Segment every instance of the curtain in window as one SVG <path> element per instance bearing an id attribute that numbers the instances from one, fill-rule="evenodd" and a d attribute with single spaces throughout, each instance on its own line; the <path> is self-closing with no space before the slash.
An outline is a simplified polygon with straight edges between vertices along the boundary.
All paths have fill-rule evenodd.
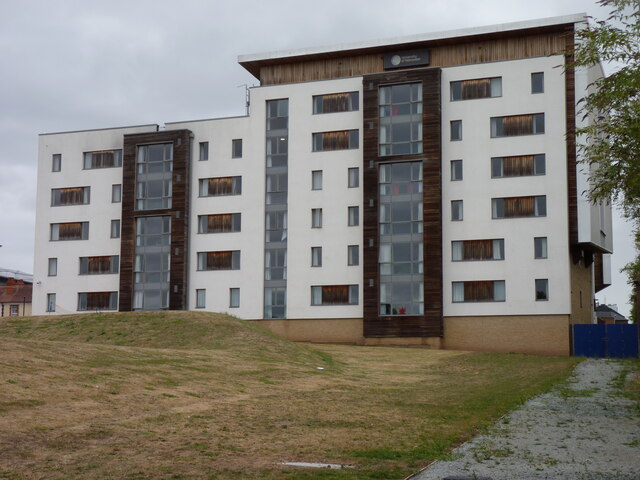
<path id="1" fill-rule="evenodd" d="M 90 292 L 86 294 L 86 310 L 95 310 L 110 309 L 110 304 L 111 292 Z"/>
<path id="2" fill-rule="evenodd" d="M 533 116 L 529 113 L 524 115 L 518 115 L 503 117 L 503 132 L 504 136 L 512 136 L 532 134 L 533 132 Z"/>
<path id="3" fill-rule="evenodd" d="M 88 273 L 93 274 L 110 273 L 111 269 L 111 256 L 95 256 L 93 257 L 88 257 Z"/>
<path id="4" fill-rule="evenodd" d="M 493 259 L 495 260 L 499 260 L 504 259 L 504 244 L 503 240 L 494 240 L 492 241 L 493 245 Z"/>
<path id="5" fill-rule="evenodd" d="M 489 301 L 494 299 L 494 293 L 493 291 L 494 281 L 472 281 L 470 282 L 464 282 L 464 301 Z"/>
<path id="6" fill-rule="evenodd" d="M 213 233 L 228 232 L 232 231 L 232 222 L 233 214 L 219 214 L 217 215 L 208 215 L 207 220 L 205 233 Z"/>
<path id="7" fill-rule="evenodd" d="M 349 93 L 339 93 L 333 94 L 323 95 L 322 112 L 324 113 L 341 112 L 350 111 L 349 100 Z"/>
<path id="8" fill-rule="evenodd" d="M 206 263 L 206 270 L 228 270 L 232 269 L 232 251 L 219 251 L 217 252 L 207 252 Z"/>
<path id="9" fill-rule="evenodd" d="M 484 260 L 493 258 L 493 240 L 472 240 L 470 241 L 464 241 L 464 260 Z"/>
<path id="10" fill-rule="evenodd" d="M 453 242 L 452 243 L 452 260 L 455 261 L 459 261 L 463 260 L 463 246 L 464 242 L 460 241 L 455 241 Z"/>
<path id="11" fill-rule="evenodd" d="M 322 286 L 322 304 L 324 305 L 345 304 L 349 304 L 349 285 L 335 285 L 333 286 Z"/>
<path id="12" fill-rule="evenodd" d="M 208 195 L 212 196 L 225 195 L 231 195 L 233 192 L 233 177 L 221 177 L 217 178 L 208 178 Z"/>
<path id="13" fill-rule="evenodd" d="M 82 239 L 82 222 L 77 222 L 75 223 L 65 223 L 59 224 L 59 239 L 63 240 Z"/>
<path id="14" fill-rule="evenodd" d="M 481 79 L 465 80 L 461 82 L 461 98 L 464 100 L 469 99 L 484 98 L 491 97 L 491 80 L 492 79 L 488 78 Z"/>
<path id="15" fill-rule="evenodd" d="M 66 188 L 60 189 L 60 205 L 70 205 L 81 204 L 85 203 L 85 187 L 77 187 L 75 188 Z"/>
<path id="16" fill-rule="evenodd" d="M 503 158 L 503 175 L 506 177 L 525 176 L 534 175 L 534 155 L 526 155 L 524 156 L 512 156 Z"/>
<path id="17" fill-rule="evenodd" d="M 534 216 L 535 212 L 535 204 L 534 197 L 513 197 L 504 199 L 504 217 L 511 217 Z"/>
<path id="18" fill-rule="evenodd" d="M 322 133 L 322 151 L 333 150 L 340 150 L 349 148 L 349 131 L 345 130 L 346 131 L 342 131 L 326 132 Z"/>
<path id="19" fill-rule="evenodd" d="M 321 305 L 322 303 L 322 287 L 311 286 L 311 304 L 314 305 Z"/>

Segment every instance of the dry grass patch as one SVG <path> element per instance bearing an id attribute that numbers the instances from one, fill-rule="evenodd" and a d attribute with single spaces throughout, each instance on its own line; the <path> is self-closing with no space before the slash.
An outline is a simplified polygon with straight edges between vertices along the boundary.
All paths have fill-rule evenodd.
<path id="1" fill-rule="evenodd" d="M 481 354 L 411 349 L 294 344 L 261 331 L 257 326 L 222 316 L 173 312 L 147 315 L 123 314 L 41 318 L 0 324 L 0 478 L 104 479 L 109 478 L 144 478 L 287 479 L 321 478 L 382 479 L 401 478 L 436 458 L 525 399 L 567 376 L 576 361 L 568 358 Z M 286 461 L 322 462 L 356 465 L 354 470 L 304 470 L 279 465 Z"/>

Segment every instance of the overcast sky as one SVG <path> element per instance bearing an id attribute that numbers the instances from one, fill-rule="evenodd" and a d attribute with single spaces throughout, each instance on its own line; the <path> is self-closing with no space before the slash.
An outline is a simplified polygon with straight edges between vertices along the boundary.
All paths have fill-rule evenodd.
<path id="1" fill-rule="evenodd" d="M 585 12 L 599 19 L 607 14 L 590 0 L 405 0 L 394 2 L 378 0 L 226 0 L 89 0 L 0 0 L 0 246 L 0 267 L 32 272 L 38 133 L 99 128 L 240 115 L 244 114 L 244 86 L 259 83 L 237 63 L 237 55 L 329 45 L 479 26 Z M 614 226 L 613 285 L 599 294 L 601 301 L 618 304 L 621 313 L 628 315 L 628 286 L 619 269 L 633 257 L 630 226 L 618 219 Z"/>

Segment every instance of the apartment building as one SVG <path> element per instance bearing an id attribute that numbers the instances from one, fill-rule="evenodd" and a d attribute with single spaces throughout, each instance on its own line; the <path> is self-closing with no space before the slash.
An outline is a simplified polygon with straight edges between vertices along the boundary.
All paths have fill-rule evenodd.
<path id="1" fill-rule="evenodd" d="M 34 314 L 173 309 L 226 312 L 253 321 L 294 340 L 379 345 L 392 344 L 489 351 L 569 354 L 571 323 L 593 323 L 594 293 L 610 284 L 611 210 L 609 205 L 591 205 L 583 193 L 588 187 L 588 173 L 577 157 L 573 128 L 583 120 L 576 115 L 576 104 L 602 71 L 600 67 L 576 71 L 568 65 L 578 29 L 585 26 L 585 14 L 324 48 L 240 56 L 238 62 L 261 82 L 250 91 L 250 111 L 246 116 L 41 135 L 39 139 L 38 189 L 33 304 Z"/>

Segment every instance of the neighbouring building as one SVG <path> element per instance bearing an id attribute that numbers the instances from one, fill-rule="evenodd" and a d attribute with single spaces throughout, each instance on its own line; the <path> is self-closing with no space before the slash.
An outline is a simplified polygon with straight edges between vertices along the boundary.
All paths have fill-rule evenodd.
<path id="1" fill-rule="evenodd" d="M 25 279 L 3 276 L 8 274 L 0 269 L 0 317 L 25 316 L 30 316 L 32 311 L 32 283 L 24 280 Z"/>
<path id="2" fill-rule="evenodd" d="M 586 26 L 585 14 L 323 48 L 240 56 L 238 62 L 261 82 L 250 90 L 250 114 L 240 117 L 201 120 L 40 135 L 36 233 L 34 314 L 105 310 L 197 309 L 228 312 L 266 327 L 293 340 L 377 345 L 394 344 L 488 351 L 569 354 L 571 323 L 594 323 L 594 293 L 608 285 L 612 244 L 610 205 L 591 205 L 583 193 L 588 188 L 586 167 L 578 163 L 574 128 L 586 120 L 576 114 L 577 103 L 594 79 L 603 75 L 600 65 L 575 71 L 569 64 L 577 30 Z"/>
<path id="3" fill-rule="evenodd" d="M 625 317 L 617 311 L 617 305 L 612 305 L 600 304 L 595 307 L 595 312 L 598 324 L 620 324 L 625 325 L 629 323 L 626 317 Z"/>

